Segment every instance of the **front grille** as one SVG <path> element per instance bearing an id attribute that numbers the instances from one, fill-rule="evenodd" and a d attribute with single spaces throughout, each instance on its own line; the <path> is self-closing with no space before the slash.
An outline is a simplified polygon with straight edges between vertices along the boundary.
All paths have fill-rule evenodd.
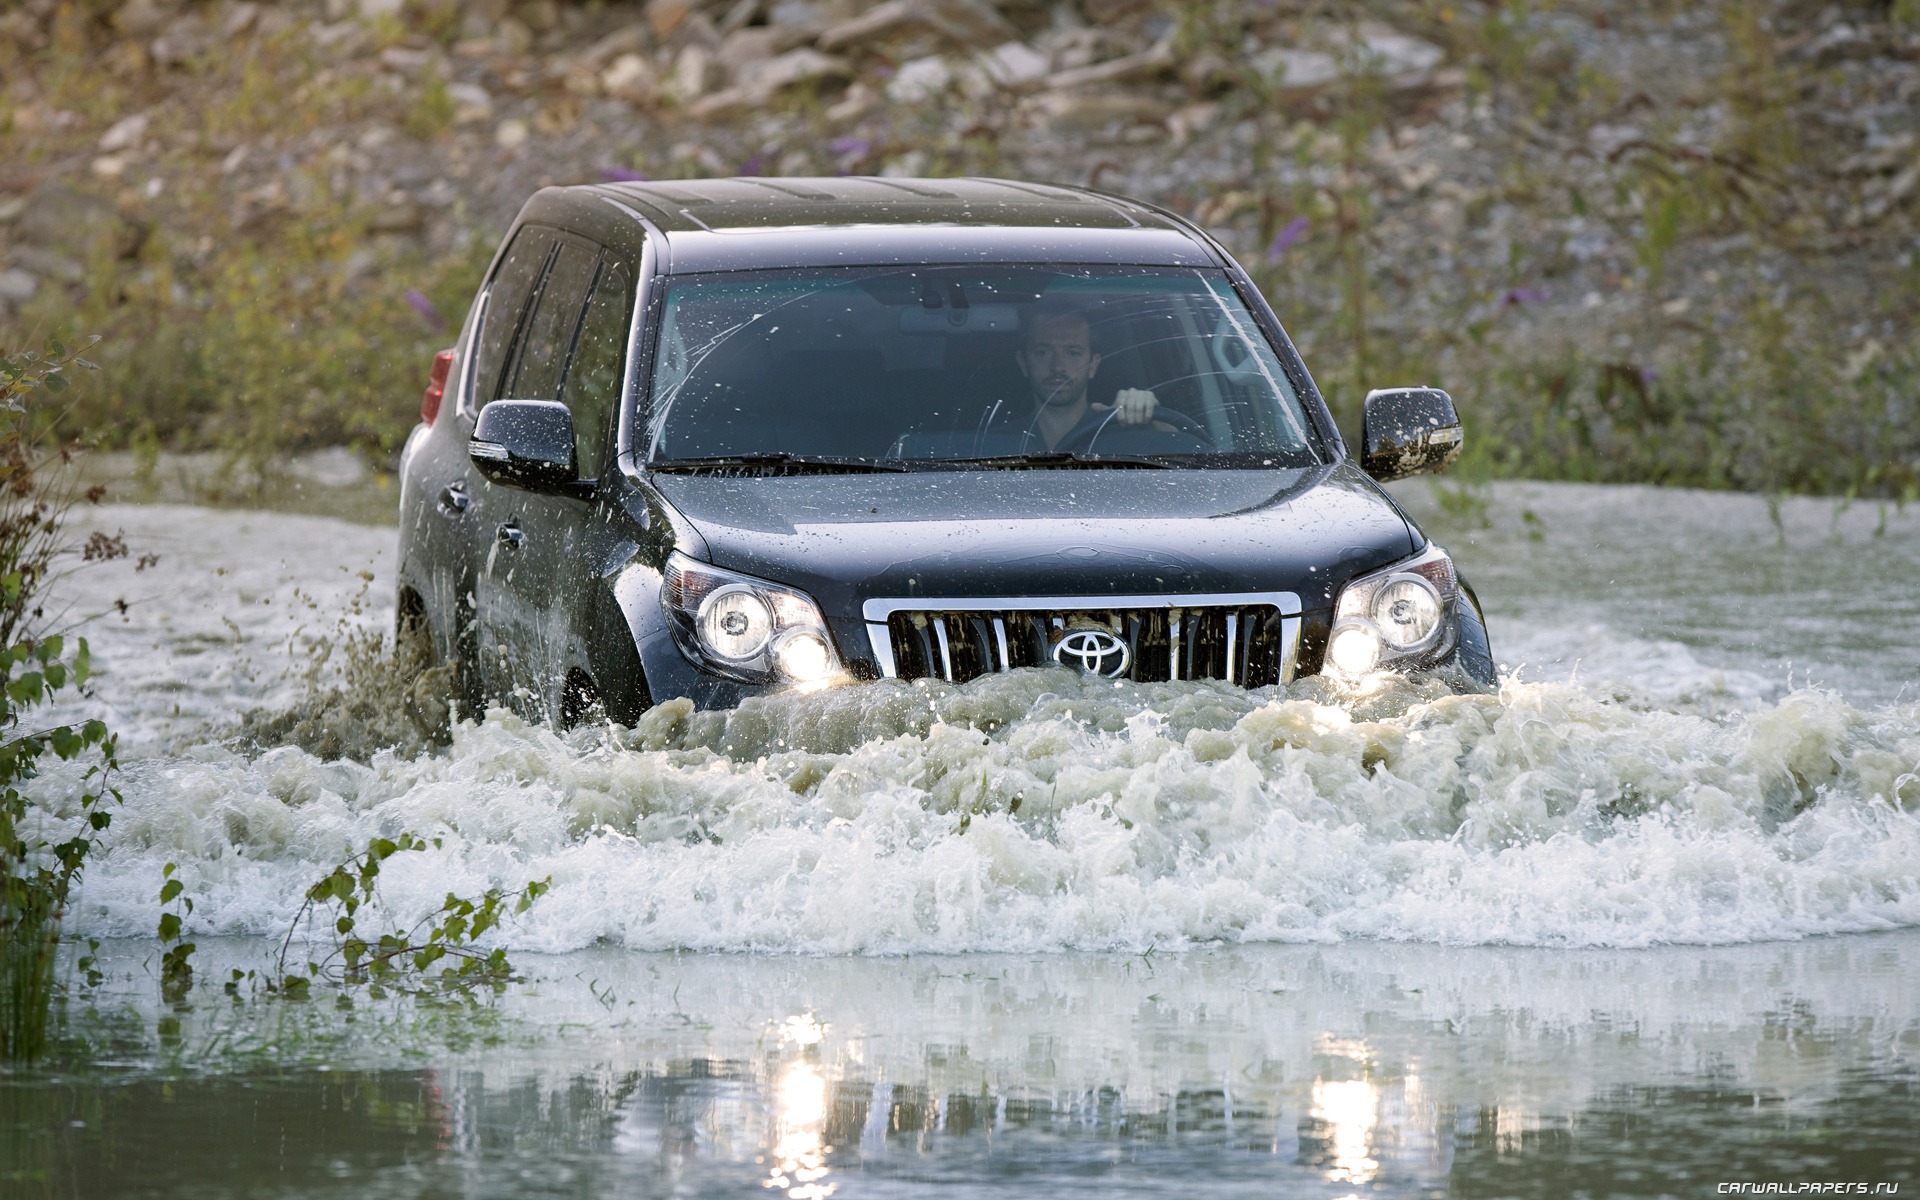
<path id="1" fill-rule="evenodd" d="M 1298 599 L 1288 592 L 1221 596 L 869 601 L 866 608 L 869 636 L 883 675 L 905 679 L 933 678 L 959 682 L 1019 667 L 1088 664 L 1101 674 L 1142 682 L 1213 678 L 1256 688 L 1292 680 L 1300 624 Z M 1055 655 L 1064 640 L 1084 630 L 1111 636 L 1072 640 L 1068 650 L 1119 645 L 1125 648 L 1124 664 L 1117 650 L 1099 660 L 1086 653 Z"/>

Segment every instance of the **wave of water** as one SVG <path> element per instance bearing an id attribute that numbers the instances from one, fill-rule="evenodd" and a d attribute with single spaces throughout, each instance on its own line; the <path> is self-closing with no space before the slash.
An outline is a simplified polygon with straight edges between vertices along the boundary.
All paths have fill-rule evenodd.
<path id="1" fill-rule="evenodd" d="M 162 563 L 142 573 L 123 561 L 92 577 L 86 604 L 126 596 L 130 609 L 92 628 L 99 692 L 88 704 L 129 736 L 110 853 L 88 872 L 75 921 L 88 934 L 151 934 L 163 865 L 176 861 L 195 903 L 195 933 L 279 934 L 311 882 L 375 834 L 441 835 L 442 848 L 401 859 L 382 876 L 386 905 L 397 920 L 427 911 L 445 895 L 552 875 L 554 890 L 507 935 L 524 948 L 632 947 L 833 952 L 1012 951 L 1371 939 L 1568 946 L 1733 943 L 1920 925 L 1920 709 L 1867 669 L 1855 674 L 1884 704 L 1787 686 L 1768 657 L 1701 634 L 1692 649 L 1658 632 L 1832 611 L 1839 591 L 1898 625 L 1904 571 L 1852 569 L 1912 549 L 1866 528 L 1831 533 L 1822 514 L 1788 507 L 1790 544 L 1749 539 L 1750 573 L 1774 579 L 1747 601 L 1690 578 L 1659 594 L 1643 571 L 1631 603 L 1596 609 L 1603 582 L 1628 576 L 1593 547 L 1653 539 L 1695 510 L 1697 497 L 1645 489 L 1523 487 L 1504 499 L 1544 514 L 1550 537 L 1496 526 L 1455 547 L 1477 573 L 1502 659 L 1521 668 L 1499 696 L 1453 696 L 1398 684 L 1358 697 L 1316 681 L 1250 693 L 1204 682 L 1120 687 L 1046 669 L 953 686 L 887 683 L 753 702 L 725 715 L 664 703 L 635 728 L 555 733 L 499 712 L 459 730 L 448 751 L 328 761 L 293 746 L 242 752 L 221 732 L 248 709 L 285 710 L 303 695 L 301 646 L 389 622 L 391 531 L 305 517 L 158 506 L 90 510 Z M 1772 530 L 1761 501 L 1713 498 L 1714 528 Z M 74 774 L 56 770 L 36 785 L 49 821 L 70 821 Z M 1841 663 L 1854 627 L 1831 615 L 1821 629 Z"/>
<path id="2" fill-rule="evenodd" d="M 1920 925 L 1920 705 L 1857 710 L 1833 694 L 1806 690 L 1749 711 L 1717 717 L 1637 707 L 1570 684 L 1511 684 L 1498 697 L 1397 692 L 1346 703 L 1317 681 L 1257 694 L 1199 684 L 1121 686 L 1038 669 L 959 686 L 882 684 L 749 703 L 733 713 L 694 713 L 684 701 L 660 705 L 634 730 L 584 731 L 565 738 L 501 712 L 460 729 L 444 754 L 327 762 L 288 746 L 252 758 L 214 747 L 130 765 L 110 856 L 88 876 L 78 918 L 90 934 L 145 933 L 164 862 L 180 862 L 204 932 L 272 934 L 292 919 L 304 886 L 368 837 L 405 830 L 444 836 L 441 849 L 405 858 L 382 878 L 394 914 L 422 913 L 446 893 L 552 875 L 554 890 L 509 936 L 523 947 L 560 951 L 602 942 L 628 947 L 876 953 L 1174 948 L 1199 942 L 1323 941 L 1362 937 L 1467 944 L 1594 946 L 1738 942 Z"/>

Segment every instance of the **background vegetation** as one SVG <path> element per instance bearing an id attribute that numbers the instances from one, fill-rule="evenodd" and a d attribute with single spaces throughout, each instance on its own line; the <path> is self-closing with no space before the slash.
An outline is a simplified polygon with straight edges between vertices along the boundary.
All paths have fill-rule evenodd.
<path id="1" fill-rule="evenodd" d="M 728 173 L 991 173 L 1096 183 L 1187 212 L 1227 240 L 1267 290 L 1345 422 L 1368 387 L 1431 381 L 1455 391 L 1471 430 L 1464 473 L 1907 497 L 1920 496 L 1919 344 L 1920 10 L 1911 0 L 1845 6 L 1789 0 L 1369 0 L 1351 5 L 1309 0 L 1009 0 L 976 46 L 923 34 L 832 47 L 831 64 L 780 87 L 715 59 L 801 44 L 857 5 L 848 0 L 787 3 L 296 0 L 268 7 L 208 0 L 29 0 L 0 26 L 0 247 L 13 274 L 0 298 L 0 337 L 104 333 L 103 380 L 74 407 L 80 429 L 105 444 L 145 451 L 213 449 L 262 470 L 286 452 L 348 443 L 382 466 L 404 439 L 431 354 L 449 341 L 501 229 L 524 196 L 541 183 Z M 1002 40 L 1040 47 L 1053 65 L 1038 77 L 1004 81 L 979 65 Z M 918 103 L 899 103 L 906 78 L 926 81 Z"/>

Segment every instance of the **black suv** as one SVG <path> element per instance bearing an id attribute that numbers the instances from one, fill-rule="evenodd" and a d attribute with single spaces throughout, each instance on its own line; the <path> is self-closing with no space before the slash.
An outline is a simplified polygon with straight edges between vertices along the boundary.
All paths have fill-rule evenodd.
<path id="1" fill-rule="evenodd" d="M 1369 394 L 1358 467 L 1284 331 L 1243 270 L 1198 227 L 1152 206 L 1092 191 L 986 179 L 773 178 L 546 188 L 526 203 L 493 262 L 454 348 L 440 355 L 403 459 L 398 613 L 458 673 L 466 702 L 503 697 L 527 715 L 574 721 L 594 705 L 629 723 L 658 696 L 724 707 L 761 692 L 881 678 L 960 680 L 1043 665 L 1138 681 L 1208 679 L 1257 688 L 1314 672 L 1435 671 L 1487 685 L 1495 676 L 1480 609 L 1465 581 L 1375 482 L 1445 467 L 1460 451 L 1461 427 L 1445 392 L 1417 387 Z"/>

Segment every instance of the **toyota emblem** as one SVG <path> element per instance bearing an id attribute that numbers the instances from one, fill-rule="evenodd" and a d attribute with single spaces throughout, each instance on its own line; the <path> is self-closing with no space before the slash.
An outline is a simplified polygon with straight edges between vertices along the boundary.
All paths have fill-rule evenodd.
<path id="1" fill-rule="evenodd" d="M 1110 678 L 1116 678 L 1126 673 L 1130 665 L 1130 653 L 1126 643 L 1112 633 L 1098 629 L 1082 629 L 1068 632 L 1054 648 L 1052 656 L 1056 663 L 1077 667 L 1084 672 Z"/>

